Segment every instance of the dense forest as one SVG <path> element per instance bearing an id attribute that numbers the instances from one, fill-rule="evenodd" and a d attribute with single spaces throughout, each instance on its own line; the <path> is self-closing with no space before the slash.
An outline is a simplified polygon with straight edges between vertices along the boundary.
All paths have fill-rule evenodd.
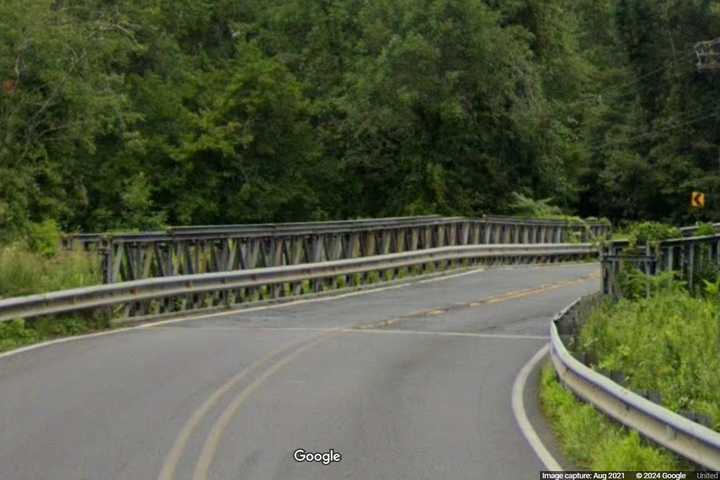
<path id="1" fill-rule="evenodd" d="M 681 223 L 700 218 L 720 219 L 720 133 L 717 100 L 720 95 L 720 75 L 697 71 L 693 44 L 720 36 L 720 1 L 703 0 L 1 0 L 0 13 L 0 231 L 7 237 L 43 220 L 54 219 L 63 229 L 93 231 L 184 224 L 327 219 L 429 213 L 462 214 L 513 213 L 515 198 L 545 199 L 569 213 L 620 220 L 655 219 Z M 700 214 L 689 211 L 689 194 L 694 189 L 709 193 L 709 208 Z"/>

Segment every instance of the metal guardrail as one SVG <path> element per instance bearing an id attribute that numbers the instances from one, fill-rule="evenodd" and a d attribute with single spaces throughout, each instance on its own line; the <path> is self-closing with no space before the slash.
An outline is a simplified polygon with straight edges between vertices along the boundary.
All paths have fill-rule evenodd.
<path id="1" fill-rule="evenodd" d="M 604 294 L 616 297 L 622 294 L 618 282 L 619 276 L 625 267 L 630 265 L 642 272 L 651 275 L 655 275 L 663 272 L 674 271 L 684 280 L 688 282 L 688 287 L 692 292 L 696 285 L 698 275 L 702 275 L 703 271 L 707 269 L 716 269 L 720 272 L 720 235 L 681 238 L 663 241 L 654 246 L 646 245 L 639 247 L 637 251 L 628 253 L 629 241 L 614 241 L 602 254 Z"/>
<path id="2" fill-rule="evenodd" d="M 705 468 L 716 471 L 720 470 L 720 433 L 694 422 L 655 403 L 623 387 L 585 365 L 572 356 L 563 342 L 561 331 L 566 328 L 575 329 L 582 322 L 590 304 L 595 300 L 591 296 L 576 301 L 556 316 L 551 325 L 551 358 L 556 372 L 564 384 L 578 396 L 622 424 L 639 432 L 651 440 Z"/>
<path id="3" fill-rule="evenodd" d="M 132 242 L 154 240 L 171 240 L 176 237 L 213 238 L 236 234 L 253 235 L 300 233 L 313 233 L 351 230 L 366 227 L 400 226 L 410 224 L 430 224 L 449 220 L 461 217 L 443 217 L 439 215 L 424 215 L 426 216 L 397 217 L 332 221 L 247 224 L 176 226 L 169 227 L 165 230 L 138 232 L 118 232 L 75 234 L 68 234 L 63 237 L 63 246 L 69 250 L 81 246 L 87 248 L 104 240 L 112 239 L 122 242 Z"/>
<path id="4" fill-rule="evenodd" d="M 522 244 L 563 243 L 575 240 L 586 242 L 608 234 L 610 226 L 602 223 L 583 225 L 559 221 L 544 221 L 490 217 L 480 219 L 430 216 L 383 219 L 306 223 L 183 227 L 173 227 L 163 232 L 99 235 L 91 234 L 68 236 L 65 240 L 66 248 L 82 248 L 96 251 L 101 255 L 104 283 L 159 277 L 262 268 L 323 262 L 459 245 Z"/>
<path id="5" fill-rule="evenodd" d="M 0 321 L 90 310 L 121 307 L 119 314 L 122 320 L 201 310 L 226 309 L 259 300 L 275 301 L 344 288 L 359 288 L 382 281 L 388 282 L 405 275 L 419 275 L 430 274 L 445 270 L 490 263 L 514 264 L 549 262 L 580 259 L 598 253 L 590 244 L 569 244 L 553 245 L 541 244 L 537 245 L 459 246 L 310 264 L 215 273 L 156 278 L 0 300 Z"/>
<path id="6" fill-rule="evenodd" d="M 687 237 L 691 236 L 695 236 L 695 234 L 700 226 L 694 225 L 692 226 L 688 226 L 680 228 L 679 229 L 683 236 Z M 720 232 L 720 223 L 714 223 L 713 226 L 716 230 L 716 231 Z"/>

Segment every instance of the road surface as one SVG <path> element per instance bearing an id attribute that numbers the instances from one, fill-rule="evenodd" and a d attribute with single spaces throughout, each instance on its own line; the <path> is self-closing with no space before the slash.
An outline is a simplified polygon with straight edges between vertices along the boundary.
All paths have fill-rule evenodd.
<path id="1" fill-rule="evenodd" d="M 543 467 L 518 428 L 511 407 L 511 388 L 518 371 L 547 341 L 550 317 L 576 298 L 599 289 L 597 265 L 559 265 L 486 271 L 351 296 L 184 321 L 67 342 L 0 359 L 0 480 L 223 480 L 248 479 L 311 480 L 334 479 L 380 480 L 459 479 L 535 479 Z M 295 461 L 292 453 L 301 448 L 308 452 L 337 452 L 342 460 L 327 465 Z"/>

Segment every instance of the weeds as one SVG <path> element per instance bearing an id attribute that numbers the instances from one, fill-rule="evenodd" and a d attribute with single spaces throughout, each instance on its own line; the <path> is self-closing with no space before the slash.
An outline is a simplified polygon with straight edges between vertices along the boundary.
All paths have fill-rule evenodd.
<path id="1" fill-rule="evenodd" d="M 631 300 L 650 297 L 658 295 L 665 295 L 684 291 L 687 287 L 687 282 L 680 280 L 679 272 L 671 271 L 663 272 L 657 275 L 649 275 L 642 272 L 636 267 L 628 262 L 620 272 L 617 279 L 619 290 L 625 298 Z"/>
<path id="2" fill-rule="evenodd" d="M 720 301 L 691 297 L 687 292 L 670 289 L 655 297 L 605 304 L 596 310 L 582 329 L 578 343 L 581 355 L 592 361 L 590 366 L 604 373 L 622 372 L 630 389 L 640 393 L 654 392 L 659 395 L 663 405 L 677 412 L 698 414 L 707 418 L 711 427 L 720 430 L 720 399 L 717 394 L 720 388 Z M 716 287 L 710 286 L 707 291 L 714 293 Z"/>
<path id="3" fill-rule="evenodd" d="M 697 225 L 697 229 L 693 235 L 694 236 L 712 236 L 717 234 L 716 228 L 713 224 L 709 223 L 701 223 Z"/>
<path id="4" fill-rule="evenodd" d="M 99 260 L 95 254 L 84 252 L 70 252 L 61 250 L 61 233 L 57 224 L 51 220 L 29 225 L 23 237 L 16 239 L 15 243 L 0 246 L 0 298 L 20 296 L 99 284 L 102 280 Z"/>
<path id="5" fill-rule="evenodd" d="M 99 261 L 93 255 L 82 252 L 59 252 L 53 258 L 16 245 L 0 249 L 0 298 L 13 297 L 93 285 L 101 283 L 101 273 L 99 269 Z"/>
<path id="6" fill-rule="evenodd" d="M 66 317 L 42 318 L 30 320 L 16 320 L 0 323 L 0 352 L 11 350 L 33 344 L 58 338 L 85 334 L 110 328 L 112 324 L 108 316 L 89 315 L 81 317 L 76 316 Z"/>
<path id="7" fill-rule="evenodd" d="M 655 222 L 644 222 L 633 225 L 630 229 L 628 234 L 628 238 L 630 249 L 634 249 L 642 245 L 649 244 L 652 248 L 656 248 L 659 242 L 670 239 L 679 238 L 683 237 L 680 230 L 673 226 Z"/>
<path id="8" fill-rule="evenodd" d="M 572 393 L 565 389 L 556 378 L 554 370 L 548 364 L 541 373 L 541 387 L 539 393 L 542 407 L 558 437 L 564 453 L 579 467 L 594 470 L 678 470 L 684 467 L 676 458 L 667 452 L 654 447 L 644 442 L 636 432 L 632 432 L 619 426 L 592 407 L 577 400 Z"/>

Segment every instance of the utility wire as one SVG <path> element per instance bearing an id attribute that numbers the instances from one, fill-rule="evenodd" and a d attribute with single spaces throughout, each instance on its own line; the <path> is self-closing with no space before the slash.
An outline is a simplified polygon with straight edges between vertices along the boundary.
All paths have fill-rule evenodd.
<path id="1" fill-rule="evenodd" d="M 667 70 L 675 66 L 675 59 L 667 61 L 661 66 L 631 81 L 609 88 L 611 89 L 624 90 L 634 86 L 640 83 L 644 80 Z M 611 100 L 618 99 L 624 96 L 633 93 L 631 92 L 627 92 L 617 91 L 607 96 L 606 98 Z M 598 99 L 596 94 L 593 98 L 589 98 L 582 100 L 578 100 L 574 102 L 576 105 L 586 103 L 597 102 Z M 694 51 L 686 51 L 686 54 L 681 59 L 694 56 L 695 55 Z M 598 95 L 602 97 L 602 94 Z"/>
<path id="2" fill-rule="evenodd" d="M 720 114 L 720 110 L 712 113 L 697 115 L 698 112 L 685 119 L 687 121 L 674 125 L 667 125 L 661 128 L 650 131 L 643 134 L 634 135 L 633 137 L 625 141 L 613 142 L 605 142 L 590 146 L 586 149 L 591 153 L 596 153 L 602 149 L 615 146 L 628 145 L 644 139 L 657 136 L 661 134 L 671 132 L 680 128 L 688 126 L 709 118 L 717 118 Z"/>

